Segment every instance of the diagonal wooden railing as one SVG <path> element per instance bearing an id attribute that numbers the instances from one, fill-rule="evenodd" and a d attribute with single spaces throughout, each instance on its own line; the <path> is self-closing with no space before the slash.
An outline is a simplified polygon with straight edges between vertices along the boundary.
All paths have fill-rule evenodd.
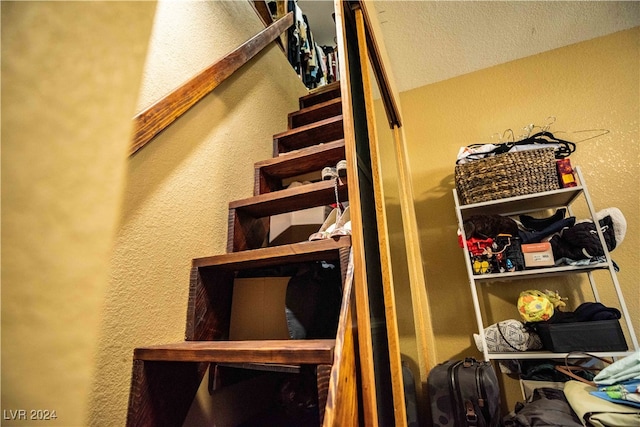
<path id="1" fill-rule="evenodd" d="M 396 292 L 393 281 L 389 227 L 387 218 L 378 134 L 383 127 L 376 131 L 373 92 L 373 80 L 369 71 L 369 63 L 375 77 L 392 136 L 398 177 L 397 181 L 403 226 L 403 244 L 407 257 L 407 265 L 414 323 L 415 344 L 404 344 L 403 348 L 416 355 L 419 374 L 417 397 L 421 419 L 427 420 L 425 408 L 427 372 L 434 364 L 435 356 L 434 341 L 425 282 L 410 173 L 408 151 L 405 143 L 397 92 L 393 88 L 381 47 L 375 37 L 371 13 L 367 13 L 368 5 L 365 0 L 334 0 L 340 57 L 343 116 L 345 131 L 345 149 L 348 171 L 358 171 L 347 175 L 350 196 L 354 194 L 361 197 L 350 197 L 352 228 L 352 246 L 354 257 L 354 280 L 357 332 L 358 365 L 360 376 L 360 395 L 364 425 L 375 427 L 382 425 L 407 426 L 409 419 L 406 411 L 400 337 L 397 319 Z M 386 337 L 382 337 L 381 324 L 386 329 Z M 330 395 L 327 401 L 340 399 Z"/>
<path id="2" fill-rule="evenodd" d="M 353 8 L 363 10 L 364 27 L 367 50 L 371 65 L 374 72 L 390 128 L 398 127 L 402 127 L 400 112 L 392 90 L 390 86 L 390 80 L 387 74 L 377 41 L 376 41 L 370 20 L 369 15 L 366 11 L 364 0 L 359 0 L 351 2 Z"/>
<path id="3" fill-rule="evenodd" d="M 399 107 L 390 84 L 391 80 L 385 69 L 385 64 L 378 44 L 376 40 L 365 0 L 351 0 L 352 7 L 363 11 L 363 20 L 368 56 L 377 81 L 386 115 L 393 137 L 397 165 L 400 200 L 403 221 L 410 281 L 418 345 L 418 350 L 421 360 L 420 372 L 422 381 L 426 383 L 426 374 L 435 364 L 434 338 L 428 299 L 426 292 L 425 276 L 421 260 L 423 259 L 419 241 L 415 240 L 419 234 L 414 206 L 409 157 L 406 141 L 401 130 L 402 122 Z"/>
<path id="4" fill-rule="evenodd" d="M 133 155 L 148 143 L 157 135 L 192 107 L 276 39 L 293 24 L 293 12 L 289 13 L 263 30 L 246 42 L 151 106 L 134 117 L 134 134 L 128 155 Z"/>

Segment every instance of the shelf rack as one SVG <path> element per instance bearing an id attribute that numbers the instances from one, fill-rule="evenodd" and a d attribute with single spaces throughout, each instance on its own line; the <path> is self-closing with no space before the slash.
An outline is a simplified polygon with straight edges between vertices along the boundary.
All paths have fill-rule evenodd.
<path id="1" fill-rule="evenodd" d="M 579 166 L 575 168 L 578 186 L 539 193 L 512 197 L 477 203 L 461 205 L 455 188 L 453 193 L 460 232 L 461 232 L 466 265 L 478 329 L 483 347 L 484 360 L 499 359 L 531 359 L 581 357 L 581 354 L 567 353 L 556 353 L 548 351 L 502 352 L 488 352 L 484 332 L 485 326 L 478 296 L 478 286 L 486 283 L 533 279 L 572 274 L 587 274 L 595 300 L 599 303 L 600 299 L 592 271 L 608 269 L 628 332 L 632 349 L 624 352 L 588 352 L 601 357 L 623 357 L 631 354 L 639 348 L 633 326 L 601 228 L 596 228 L 607 261 L 583 266 L 558 266 L 511 272 L 475 275 L 473 269 L 467 246 L 467 237 L 464 232 L 463 221 L 473 215 L 499 214 L 505 216 L 510 216 L 563 207 L 572 215 L 571 206 L 579 197 L 584 197 L 591 219 L 597 224 L 596 213 Z"/>

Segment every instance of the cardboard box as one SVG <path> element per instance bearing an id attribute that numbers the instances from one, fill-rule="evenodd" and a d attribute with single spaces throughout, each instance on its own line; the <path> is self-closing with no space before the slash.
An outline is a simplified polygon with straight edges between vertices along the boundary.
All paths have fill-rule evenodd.
<path id="1" fill-rule="evenodd" d="M 236 278 L 234 283 L 229 332 L 229 339 L 236 340 L 289 339 L 288 327 L 286 322 L 285 307 L 286 290 L 290 277 L 257 277 L 255 278 Z"/>
<path id="2" fill-rule="evenodd" d="M 521 249 L 524 256 L 525 267 L 527 268 L 546 267 L 554 265 L 554 259 L 550 242 L 540 242 L 542 243 L 524 244 L 521 245 Z"/>

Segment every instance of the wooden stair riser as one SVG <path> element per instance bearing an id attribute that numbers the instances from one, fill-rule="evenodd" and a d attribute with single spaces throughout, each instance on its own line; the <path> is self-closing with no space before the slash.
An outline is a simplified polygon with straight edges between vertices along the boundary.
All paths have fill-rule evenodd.
<path id="1" fill-rule="evenodd" d="M 340 115 L 342 114 L 342 105 L 340 97 L 314 105 L 289 114 L 288 117 L 288 125 L 289 129 L 293 129 L 299 127 L 319 121 Z"/>
<path id="2" fill-rule="evenodd" d="M 332 365 L 318 365 L 316 368 L 316 374 L 317 384 L 318 398 L 319 420 L 319 424 L 322 425 L 324 417 L 324 410 L 326 406 L 327 398 L 329 389 L 329 385 L 331 376 Z"/>
<path id="3" fill-rule="evenodd" d="M 331 205 L 336 202 L 334 180 L 328 180 L 261 195 L 246 199 L 233 202 L 229 210 L 227 252 L 236 252 L 261 248 L 267 246 L 269 235 L 269 216 L 315 207 Z M 343 202 L 348 200 L 348 190 L 346 184 L 338 185 L 338 199 Z"/>
<path id="4" fill-rule="evenodd" d="M 314 90 L 309 94 L 300 98 L 299 101 L 299 105 L 301 109 L 315 105 L 341 96 L 341 91 L 339 81 L 331 84 L 324 86 L 318 89 Z"/>
<path id="5" fill-rule="evenodd" d="M 320 176 L 320 172 L 323 168 L 328 166 L 333 167 L 341 160 L 345 159 L 344 139 L 341 139 L 324 144 L 307 148 L 296 152 L 259 162 L 254 165 L 255 172 L 254 177 L 254 195 L 258 195 L 284 189 L 281 180 L 315 172 Z"/>
<path id="6" fill-rule="evenodd" d="M 258 195 L 271 192 L 280 190 L 284 188 L 282 182 L 282 178 L 274 175 L 269 174 L 264 170 L 260 168 L 256 168 L 254 172 L 254 195 Z"/>
<path id="7" fill-rule="evenodd" d="M 301 149 L 319 144 L 333 141 L 344 138 L 344 132 L 342 116 L 338 116 L 327 119 L 308 125 L 303 126 L 280 134 L 274 135 L 273 142 L 273 156 L 276 157 L 281 154 Z"/>
<path id="8" fill-rule="evenodd" d="M 335 181 L 332 179 L 304 185 L 275 192 L 262 194 L 257 196 L 253 196 L 246 199 L 237 200 L 229 204 L 230 209 L 238 210 L 248 214 L 255 218 L 260 218 L 320 206 L 328 205 L 336 203 L 335 190 Z M 345 180 L 338 181 L 338 195 L 339 201 L 343 202 L 348 200 L 348 187 Z"/>

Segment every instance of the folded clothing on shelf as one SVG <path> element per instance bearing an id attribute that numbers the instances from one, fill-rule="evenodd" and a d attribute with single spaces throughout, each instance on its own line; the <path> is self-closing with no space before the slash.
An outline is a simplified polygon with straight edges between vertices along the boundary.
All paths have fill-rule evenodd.
<path id="1" fill-rule="evenodd" d="M 586 220 L 578 222 L 574 225 L 553 236 L 550 241 L 555 259 L 567 258 L 573 260 L 588 259 L 603 256 L 604 252 L 594 222 Z M 595 215 L 605 240 L 608 250 L 613 251 L 623 240 L 625 236 L 627 226 L 625 217 L 619 209 L 615 208 L 609 208 L 600 211 Z"/>

